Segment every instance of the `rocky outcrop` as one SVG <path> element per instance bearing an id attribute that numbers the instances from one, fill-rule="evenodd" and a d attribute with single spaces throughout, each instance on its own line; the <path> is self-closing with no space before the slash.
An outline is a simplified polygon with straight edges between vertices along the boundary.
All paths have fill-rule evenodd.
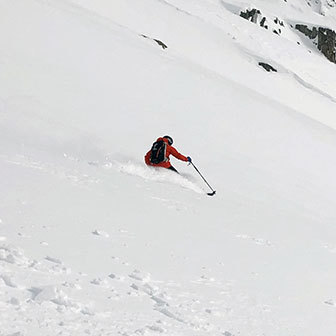
<path id="1" fill-rule="evenodd" d="M 308 37 L 313 40 L 314 39 L 318 36 L 318 31 L 316 27 L 312 27 L 312 29 L 308 28 L 308 26 L 307 25 L 298 24 L 294 27 Z"/>
<path id="2" fill-rule="evenodd" d="M 317 47 L 328 60 L 336 64 L 336 32 L 328 28 L 320 27 L 311 27 L 311 28 L 306 25 L 298 24 L 294 27 L 298 30 L 314 41 Z"/>
<path id="3" fill-rule="evenodd" d="M 336 63 L 336 34 L 333 30 L 325 28 L 319 28 L 318 48 L 331 62 Z"/>
<path id="4" fill-rule="evenodd" d="M 266 29 L 270 30 L 274 33 L 278 35 L 282 34 L 281 33 L 281 28 L 284 27 L 284 22 L 278 18 L 276 17 L 271 18 L 271 19 L 263 15 L 259 9 L 253 8 L 255 9 L 247 9 L 244 11 L 240 11 L 240 16 L 247 20 L 257 24 Z"/>
<path id="5" fill-rule="evenodd" d="M 257 19 L 260 14 L 261 16 L 261 14 L 260 10 L 256 9 L 249 10 L 247 9 L 244 13 L 243 10 L 240 14 L 240 16 L 254 23 L 257 23 Z"/>
<path id="6" fill-rule="evenodd" d="M 316 46 L 329 61 L 336 63 L 336 32 L 331 29 L 323 27 L 318 27 L 314 26 L 310 27 L 304 24 L 296 24 L 294 29 L 298 30 L 311 39 Z M 251 8 L 241 11 L 239 15 L 243 18 L 260 26 L 271 31 L 277 35 L 281 35 L 283 29 L 289 29 L 294 28 L 292 25 L 288 26 L 281 20 L 277 17 L 270 15 L 266 16 L 262 14 L 260 10 L 256 8 L 250 9 Z M 333 4 L 336 0 L 330 0 Z M 299 44 L 301 43 L 297 42 Z"/>

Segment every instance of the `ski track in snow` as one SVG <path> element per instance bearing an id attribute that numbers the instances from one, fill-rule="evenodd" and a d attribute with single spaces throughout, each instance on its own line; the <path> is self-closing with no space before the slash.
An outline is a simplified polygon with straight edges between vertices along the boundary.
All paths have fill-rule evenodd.
<path id="1" fill-rule="evenodd" d="M 269 240 L 261 238 L 258 238 L 252 237 L 248 235 L 242 234 L 237 234 L 236 237 L 243 240 L 251 241 L 258 245 L 267 246 L 271 246 L 273 245 Z"/>
<path id="2" fill-rule="evenodd" d="M 22 155 L 17 155 L 13 158 L 1 154 L 0 158 L 4 160 L 6 163 L 19 166 L 25 168 L 36 170 L 46 174 L 52 175 L 58 178 L 68 180 L 72 183 L 79 186 L 87 186 L 92 184 L 96 184 L 100 182 L 98 178 L 81 173 L 75 169 L 66 169 L 58 164 L 36 160 L 33 158 Z"/>
<path id="3" fill-rule="evenodd" d="M 173 330 L 182 334 L 202 332 L 214 335 L 235 335 L 240 333 L 236 326 L 240 324 L 239 315 L 252 322 L 264 317 L 268 325 L 277 325 L 275 321 L 266 319 L 273 307 L 264 302 L 256 302 L 248 294 L 234 288 L 234 283 L 227 279 L 216 279 L 206 272 L 188 282 L 164 281 L 153 279 L 149 273 L 139 270 L 123 256 L 115 256 L 111 257 L 119 271 L 115 271 L 112 267 L 102 269 L 100 274 L 88 275 L 80 270 L 71 269 L 57 256 L 50 254 L 39 260 L 33 260 L 25 256 L 24 251 L 7 243 L 7 237 L 1 236 L 0 243 L 0 285 L 1 291 L 0 313 L 2 317 L 0 325 L 7 333 L 26 335 L 26 330 L 31 327 L 48 332 L 52 329 L 54 334 L 71 333 L 74 329 L 77 333 L 90 334 L 99 328 L 102 335 L 106 335 L 120 333 L 124 335 L 153 334 L 163 334 Z M 166 174 L 131 162 L 125 163 L 105 163 L 104 168 L 156 182 L 170 183 L 184 186 L 184 178 L 170 173 Z M 120 244 L 126 244 L 126 239 L 132 237 L 132 233 L 120 228 L 114 228 L 115 234 L 94 227 L 91 232 L 91 238 L 110 242 L 112 237 L 118 237 Z M 244 234 L 231 234 L 238 239 L 267 247 L 275 246 L 269 240 Z M 161 202 L 169 208 L 179 211 L 189 209 L 183 203 L 159 197 L 152 196 L 153 201 Z M 134 314 L 123 309 L 116 312 L 115 307 L 118 302 L 141 307 L 137 317 L 141 322 L 134 324 Z M 333 299 L 320 299 L 328 307 L 336 306 Z M 97 299 L 106 303 L 104 310 L 96 303 Z M 39 164 L 47 173 L 52 165 Z M 32 165 L 24 164 L 30 169 L 36 169 L 36 163 Z M 227 329 L 222 327 L 223 323 L 217 321 L 227 321 Z M 323 246 L 332 252 L 333 248 L 329 245 Z M 194 186 L 188 180 L 187 186 Z M 20 317 L 25 311 L 24 320 Z M 49 243 L 39 241 L 44 245 Z"/>
<path id="4" fill-rule="evenodd" d="M 28 327 L 46 331 L 52 330 L 56 334 L 72 332 L 90 334 L 98 327 L 102 335 L 121 333 L 128 336 L 147 333 L 160 334 L 173 330 L 181 334 L 203 332 L 213 335 L 235 335 L 230 328 L 233 316 L 240 313 L 252 320 L 257 319 L 268 312 L 271 308 L 262 303 L 255 306 L 253 310 L 249 310 L 252 299 L 247 294 L 235 294 L 234 283 L 228 280 L 216 279 L 204 269 L 198 278 L 182 283 L 170 280 L 153 279 L 150 273 L 138 269 L 122 257 L 112 256 L 113 263 L 119 271 L 115 272 L 111 267 L 102 269 L 100 276 L 90 276 L 79 270 L 70 269 L 59 257 L 47 255 L 41 260 L 34 260 L 27 257 L 22 249 L 3 243 L 0 247 L 0 286 L 2 290 L 0 296 L 0 312 L 2 316 L 0 327 L 12 334 L 17 333 L 25 335 Z M 119 302 L 141 307 L 138 317 L 141 322 L 134 325 L 134 315 L 126 310 L 116 311 L 114 305 Z M 109 240 L 111 236 L 96 229 L 92 234 Z M 223 329 L 216 321 L 225 319 L 229 321 L 227 329 Z M 98 297 L 107 303 L 102 311 L 96 302 Z M 125 238 L 129 237 L 129 232 L 119 228 L 118 232 Z M 245 235 L 237 235 L 238 238 L 255 240 Z M 25 318 L 21 318 L 21 311 L 25 311 Z M 123 265 L 123 272 L 120 271 L 119 265 Z M 327 305 L 333 305 L 332 301 L 328 300 Z M 150 309 L 152 314 L 144 313 Z M 35 319 L 38 311 L 39 318 Z M 54 315 L 59 316 L 55 321 Z M 260 239 L 255 242 L 260 243 Z"/>
<path id="5" fill-rule="evenodd" d="M 103 165 L 107 169 L 113 168 L 118 171 L 122 173 L 134 176 L 140 177 L 146 180 L 151 181 L 162 183 L 169 183 L 174 184 L 193 191 L 200 194 L 204 192 L 199 186 L 191 181 L 186 177 L 181 174 L 180 175 L 165 169 L 161 168 L 157 168 L 147 167 L 142 164 L 139 164 L 131 161 L 125 162 L 112 161 Z"/>
<path id="6" fill-rule="evenodd" d="M 145 180 L 161 183 L 174 184 L 180 186 L 185 189 L 191 190 L 199 194 L 204 194 L 204 191 L 195 183 L 189 179 L 196 179 L 192 176 L 180 173 L 180 175 L 161 168 L 153 168 L 147 167 L 143 164 L 136 163 L 131 161 L 123 162 L 114 161 L 104 163 L 102 167 L 106 169 L 112 169 L 124 174 L 140 177 Z M 9 164 L 40 171 L 43 173 L 53 175 L 58 178 L 68 180 L 75 185 L 82 186 L 88 186 L 101 183 L 101 178 L 81 172 L 75 168 L 71 169 L 66 169 L 58 164 L 56 165 L 49 162 L 44 162 L 22 155 L 17 155 L 13 158 L 3 155 L 0 158 Z M 64 154 L 64 158 L 80 163 L 80 160 L 68 155 Z M 98 167 L 101 165 L 96 162 L 88 162 L 89 165 Z"/>
<path id="7" fill-rule="evenodd" d="M 150 333 L 165 333 L 172 328 L 184 332 L 206 331 L 221 335 L 230 331 L 219 329 L 207 319 L 212 317 L 223 318 L 220 309 L 220 301 L 210 301 L 200 293 L 206 288 L 220 290 L 227 295 L 227 285 L 204 276 L 198 280 L 184 285 L 185 289 L 196 287 L 190 292 L 181 291 L 181 284 L 174 282 L 155 281 L 150 274 L 136 269 L 123 274 L 107 274 L 103 277 L 89 278 L 80 272 L 68 270 L 67 274 L 56 272 L 51 263 L 64 264 L 61 260 L 49 257 L 41 260 L 32 260 L 27 257 L 22 249 L 7 245 L 0 245 L 0 263 L 2 271 L 0 275 L 0 311 L 1 315 L 0 328 L 7 331 L 8 335 L 16 334 L 25 335 L 27 330 L 43 330 L 48 333 L 51 329 L 56 334 L 72 332 L 90 334 L 93 327 L 99 328 L 101 333 L 105 335 L 120 333 L 127 335 Z M 133 305 L 141 304 L 144 310 L 149 309 L 159 314 L 144 315 L 139 311 L 142 327 L 133 327 L 133 316 L 122 310 L 124 314 L 122 318 L 114 308 L 101 310 L 96 306 L 94 297 L 99 297 L 112 302 L 126 302 Z M 120 262 L 120 258 L 114 257 L 115 262 Z M 20 317 L 24 310 L 25 318 Z M 80 295 L 83 290 L 87 295 Z M 205 303 L 207 308 L 202 308 Z M 39 317 L 35 318 L 38 311 Z M 54 319 L 55 314 L 58 318 Z"/>

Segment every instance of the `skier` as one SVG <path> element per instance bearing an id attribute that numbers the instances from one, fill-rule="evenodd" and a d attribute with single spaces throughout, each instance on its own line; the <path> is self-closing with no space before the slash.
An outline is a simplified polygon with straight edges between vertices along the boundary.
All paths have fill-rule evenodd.
<path id="1" fill-rule="evenodd" d="M 145 162 L 148 166 L 161 167 L 166 168 L 178 173 L 178 171 L 170 164 L 169 156 L 172 155 L 178 159 L 187 162 L 192 162 L 192 160 L 189 156 L 187 157 L 181 154 L 172 146 L 173 140 L 171 137 L 166 135 L 157 139 L 152 146 L 151 150 L 145 155 Z"/>

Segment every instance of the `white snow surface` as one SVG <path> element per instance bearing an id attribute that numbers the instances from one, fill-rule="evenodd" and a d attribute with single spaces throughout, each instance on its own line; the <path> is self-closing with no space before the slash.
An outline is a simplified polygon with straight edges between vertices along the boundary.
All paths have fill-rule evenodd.
<path id="1" fill-rule="evenodd" d="M 336 28 L 335 1 L 276 1 L 256 0 L 252 3 L 232 0 L 0 0 L 0 336 L 84 335 L 297 336 L 335 335 L 336 305 L 336 85 L 336 65 L 328 61 L 308 39 L 290 27 L 296 22 Z M 145 167 L 143 157 L 157 137 L 166 134 L 173 136 L 178 151 L 189 156 L 217 192 L 212 198 L 206 195 L 210 190 L 191 165 L 171 159 L 181 174 Z M 236 15 L 247 8 L 258 8 L 269 18 L 277 17 L 285 22 L 282 35 L 277 35 Z M 257 62 L 271 63 L 279 72 L 267 73 Z M 163 49 L 154 39 L 161 41 L 169 48 Z"/>

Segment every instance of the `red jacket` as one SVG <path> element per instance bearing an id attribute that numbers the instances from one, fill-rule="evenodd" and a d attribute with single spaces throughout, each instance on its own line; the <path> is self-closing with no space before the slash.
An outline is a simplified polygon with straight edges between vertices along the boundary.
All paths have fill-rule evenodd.
<path id="1" fill-rule="evenodd" d="M 151 163 L 150 161 L 151 149 L 145 156 L 145 163 L 150 166 L 161 167 L 168 168 L 172 165 L 171 164 L 169 160 L 169 156 L 172 155 L 178 159 L 184 161 L 188 161 L 187 157 L 186 157 L 178 152 L 173 146 L 169 145 L 168 140 L 169 139 L 159 137 L 157 140 L 158 141 L 162 140 L 167 143 L 166 151 L 166 155 L 167 161 L 164 161 L 160 163 L 156 164 Z"/>

